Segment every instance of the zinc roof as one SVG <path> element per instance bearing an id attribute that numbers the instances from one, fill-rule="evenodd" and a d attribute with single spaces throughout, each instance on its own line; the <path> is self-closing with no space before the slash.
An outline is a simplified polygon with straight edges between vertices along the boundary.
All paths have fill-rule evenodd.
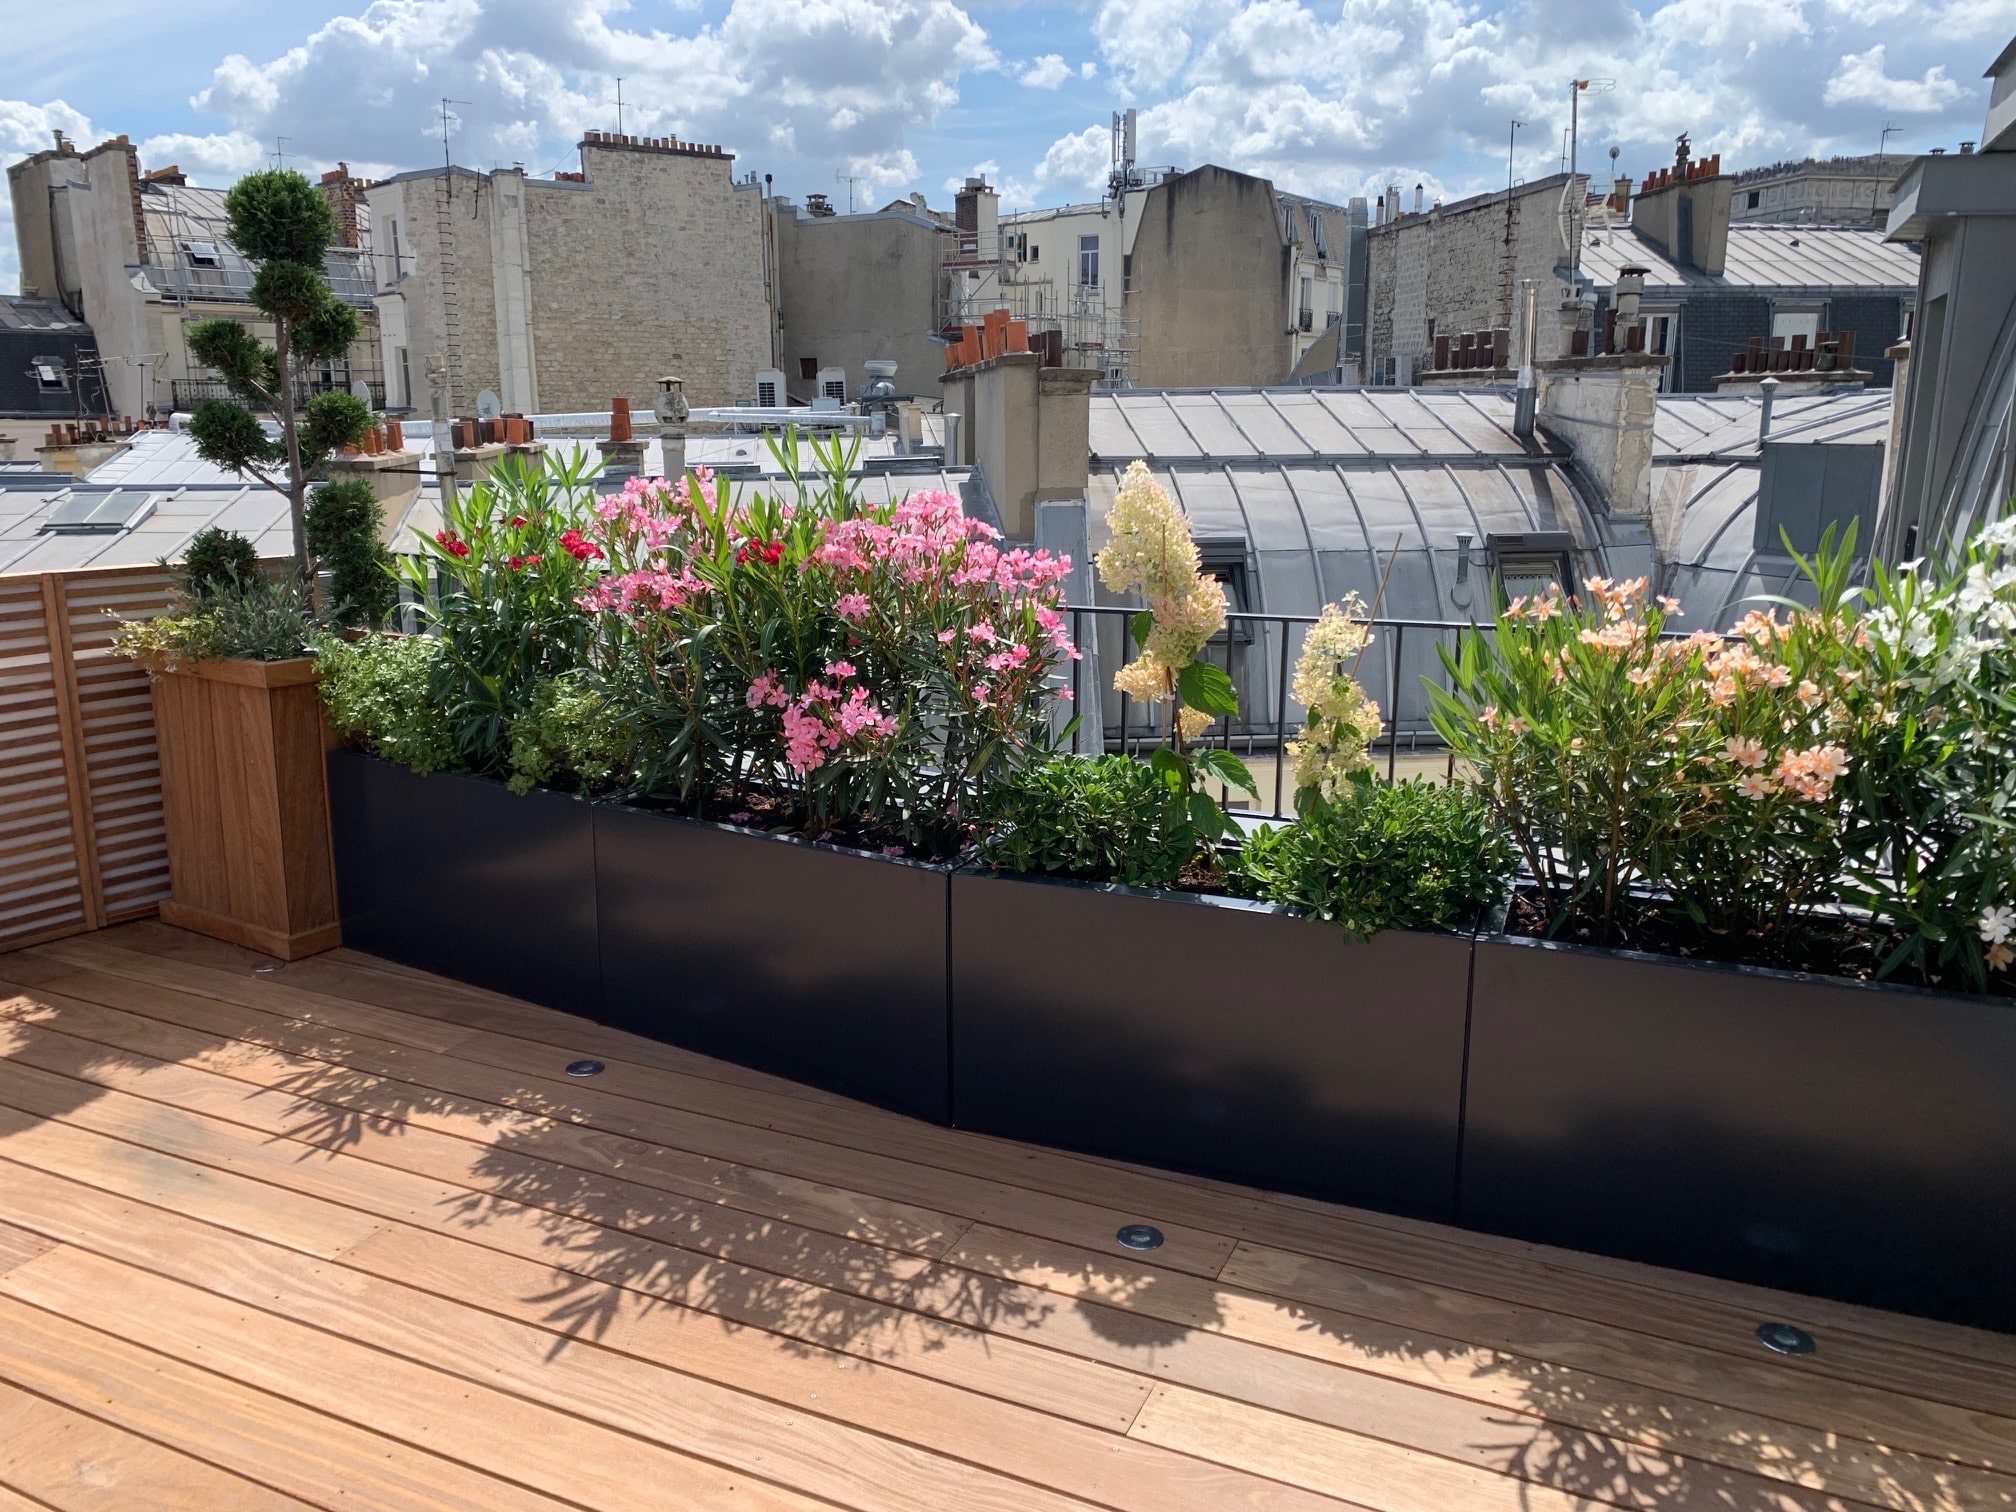
<path id="1" fill-rule="evenodd" d="M 1917 289 L 1919 265 L 1917 252 L 1904 244 L 1886 242 L 1881 227 L 1805 225 L 1783 226 L 1734 224 L 1730 227 L 1724 273 L 1712 276 L 1675 263 L 1629 226 L 1593 234 L 1582 249 L 1581 270 L 1600 286 L 1612 285 L 1623 266 L 1647 268 L 1646 289 L 1736 288 L 1811 289 L 1852 288 Z"/>

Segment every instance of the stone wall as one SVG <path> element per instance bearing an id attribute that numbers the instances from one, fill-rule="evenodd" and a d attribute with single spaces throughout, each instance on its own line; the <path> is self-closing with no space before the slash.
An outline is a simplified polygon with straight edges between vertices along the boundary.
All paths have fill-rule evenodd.
<path id="1" fill-rule="evenodd" d="M 1126 308 L 1139 353 L 1132 364 L 1132 381 L 1143 386 L 1250 386 L 1282 383 L 1293 365 L 1288 280 L 1292 259 L 1271 182 L 1209 165 L 1167 180 L 1147 191 L 1131 249 Z"/>
<path id="2" fill-rule="evenodd" d="M 888 358 L 899 363 L 894 382 L 898 390 L 936 400 L 944 367 L 944 348 L 930 339 L 938 317 L 942 243 L 950 235 L 919 214 L 894 210 L 847 216 L 813 217 L 781 204 L 773 212 L 779 314 L 778 361 L 791 397 L 806 402 L 815 397 L 816 379 L 803 376 L 803 364 L 844 369 L 850 398 L 866 383 L 865 361 Z"/>
<path id="3" fill-rule="evenodd" d="M 583 142 L 584 183 L 528 181 L 525 211 L 531 262 L 531 339 L 541 409 L 550 412 L 602 409 L 619 394 L 647 408 L 661 375 L 678 374 L 695 406 L 725 405 L 753 397 L 756 371 L 770 364 L 769 305 L 764 286 L 761 192 L 731 185 L 732 157 L 704 150 Z"/>
<path id="4" fill-rule="evenodd" d="M 1506 193 L 1498 191 L 1369 230 L 1369 298 L 1367 350 L 1373 368 L 1396 353 L 1411 356 L 1420 368 L 1435 336 L 1502 327 L 1515 328 L 1519 283 L 1530 278 L 1538 284 L 1537 359 L 1559 355 L 1558 309 L 1563 288 L 1554 271 L 1567 255 L 1559 230 L 1559 213 L 1566 176 L 1558 174 L 1512 190 L 1511 255 L 1508 271 Z"/>

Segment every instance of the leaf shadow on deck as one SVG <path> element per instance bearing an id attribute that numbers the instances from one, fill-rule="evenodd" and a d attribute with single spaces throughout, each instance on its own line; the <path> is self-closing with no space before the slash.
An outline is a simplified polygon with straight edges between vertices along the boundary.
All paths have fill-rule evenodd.
<path id="1" fill-rule="evenodd" d="M 1549 1316 L 1365 1264 L 1323 1261 L 1322 1307 L 1297 1275 L 1214 1281 L 1157 1267 L 1145 1259 L 1028 1241 L 949 1212 L 857 1193 L 818 1179 L 811 1139 L 456 1059 L 259 1003 L 268 982 L 399 1008 L 415 991 L 457 991 L 356 966 L 310 960 L 253 977 L 251 953 L 147 925 L 126 937 L 167 959 L 234 974 L 236 1003 L 110 976 L 35 952 L 0 959 L 0 1155 L 14 1131 L 69 1117 L 112 1086 L 146 1097 L 164 1062 L 233 1079 L 212 1089 L 202 1111 L 258 1129 L 295 1164 L 352 1156 L 435 1182 L 430 1209 L 401 1212 L 398 1197 L 380 1198 L 380 1216 L 469 1239 L 545 1266 L 546 1282 L 517 1299 L 537 1306 L 556 1354 L 585 1340 L 621 1349 L 640 1320 L 769 1333 L 792 1355 L 840 1354 L 984 1390 L 1003 1372 L 1018 1373 L 1017 1397 L 1076 1376 L 1141 1377 L 1211 1390 L 1234 1339 L 1252 1346 L 1259 1374 L 1237 1394 L 1267 1403 L 1266 1359 L 1342 1366 L 1333 1394 L 1281 1409 L 1372 1437 L 1434 1439 L 1421 1447 L 1505 1474 L 1504 1507 L 1622 1506 L 1650 1512 L 1837 1507 L 1821 1487 L 1904 1512 L 2016 1506 L 2016 1484 L 1778 1419 L 1762 1390 L 1735 1405 L 1722 1386 L 1671 1369 L 1669 1348 L 1625 1331 L 1552 1337 Z M 445 1031 L 473 1022 L 461 1009 L 438 1020 Z"/>

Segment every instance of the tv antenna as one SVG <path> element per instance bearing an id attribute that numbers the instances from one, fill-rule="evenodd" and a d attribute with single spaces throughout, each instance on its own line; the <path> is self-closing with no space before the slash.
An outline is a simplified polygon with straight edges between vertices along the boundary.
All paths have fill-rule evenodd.
<path id="1" fill-rule="evenodd" d="M 1902 129 L 1887 121 L 1879 136 L 1879 161 L 1887 157 L 1887 142 L 1889 135 L 1900 134 Z"/>
<path id="2" fill-rule="evenodd" d="M 284 151 L 285 143 L 292 138 L 282 135 L 276 135 L 276 145 L 272 155 L 276 167 L 284 167 L 285 160 L 289 155 Z"/>
<path id="3" fill-rule="evenodd" d="M 843 171 L 836 171 L 835 178 L 835 183 L 846 183 L 848 190 L 848 212 L 851 216 L 855 211 L 855 184 L 865 181 L 864 177 L 849 174 Z"/>

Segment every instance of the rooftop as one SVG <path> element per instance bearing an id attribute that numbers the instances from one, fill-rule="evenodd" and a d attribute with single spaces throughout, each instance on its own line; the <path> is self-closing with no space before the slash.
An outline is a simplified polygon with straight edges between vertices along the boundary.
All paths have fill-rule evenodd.
<path id="1" fill-rule="evenodd" d="M 10 1426 L 5 1485 L 62 1506 L 81 1473 L 199 1507 L 638 1508 L 641 1486 L 676 1487 L 680 1507 L 1163 1512 L 1571 1512 L 1577 1509 L 2007 1508 L 2016 1347 L 1999 1336 L 937 1128 L 347 950 L 279 967 L 234 947 L 142 922 L 0 956 L 0 1405 Z M 1767 1355 L 1752 1336 L 1760 1317 L 1795 1322 L 1824 1341 L 1805 1357 Z M 1115 1229 L 1147 1219 L 1168 1237 L 1150 1257 L 1120 1249 Z M 559 1073 L 580 1054 L 607 1066 L 592 1084 Z"/>
<path id="2" fill-rule="evenodd" d="M 1620 268 L 1633 265 L 1647 269 L 1646 289 L 1744 288 L 1821 290 L 1878 288 L 1907 293 L 1918 289 L 1919 259 L 1912 249 L 1885 241 L 1882 227 L 1816 225 L 1781 226 L 1735 223 L 1729 227 L 1725 271 L 1717 277 L 1674 263 L 1628 225 L 1606 232 L 1593 225 L 1581 255 L 1581 272 L 1600 287 L 1614 284 Z"/>

